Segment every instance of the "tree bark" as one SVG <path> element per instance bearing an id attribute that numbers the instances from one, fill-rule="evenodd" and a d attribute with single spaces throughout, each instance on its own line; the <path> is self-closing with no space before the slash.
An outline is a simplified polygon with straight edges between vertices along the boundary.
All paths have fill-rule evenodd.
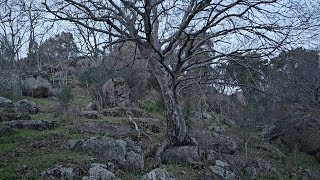
<path id="1" fill-rule="evenodd" d="M 155 159 L 157 164 L 161 164 L 161 154 L 168 148 L 173 146 L 177 146 L 190 143 L 190 139 L 187 133 L 187 129 L 186 122 L 183 116 L 182 110 L 176 91 L 175 82 L 176 80 L 174 76 L 168 72 L 168 71 L 160 61 L 156 58 L 151 58 L 150 63 L 152 70 L 153 74 L 154 74 L 161 89 L 162 94 L 165 106 L 166 114 L 166 121 L 167 125 L 166 136 L 165 138 L 157 148 L 155 154 Z"/>
<path id="2" fill-rule="evenodd" d="M 181 107 L 176 91 L 175 83 L 176 79 L 175 79 L 174 75 L 170 74 L 168 71 L 157 57 L 151 55 L 150 61 L 150 65 L 160 87 L 164 102 L 165 106 L 166 113 L 167 131 L 166 137 L 170 140 L 170 144 L 176 145 L 180 145 L 186 142 L 187 133 L 187 129 L 185 120 L 183 116 Z"/>
<path id="3" fill-rule="evenodd" d="M 171 77 L 171 75 L 162 67 L 161 66 L 159 62 L 154 62 L 157 64 L 152 65 L 154 70 L 154 74 L 161 88 L 162 93 L 166 111 L 167 129 L 167 136 L 171 141 L 173 144 L 178 145 L 185 143 L 186 138 L 187 134 L 187 129 L 185 120 L 183 116 L 181 106 L 178 99 L 176 92 L 175 86 L 174 85 L 175 79 Z"/>

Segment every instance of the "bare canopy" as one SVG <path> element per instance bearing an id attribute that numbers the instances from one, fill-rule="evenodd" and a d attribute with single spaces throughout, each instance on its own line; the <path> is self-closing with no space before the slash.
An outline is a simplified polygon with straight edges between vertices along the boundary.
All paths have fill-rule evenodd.
<path id="1" fill-rule="evenodd" d="M 191 142 L 178 98 L 177 91 L 180 82 L 194 79 L 189 72 L 204 66 L 209 66 L 226 57 L 254 52 L 264 55 L 268 55 L 287 45 L 297 41 L 298 35 L 310 25 L 308 22 L 312 13 L 308 6 L 309 2 L 280 0 L 179 0 L 175 1 L 169 0 L 89 0 L 56 0 L 54 1 L 47 1 L 43 3 L 48 11 L 60 20 L 65 20 L 98 32 L 105 33 L 109 40 L 106 45 L 111 46 L 115 44 L 127 41 L 134 42 L 144 59 L 148 61 L 157 80 L 160 85 L 167 112 L 167 137 L 159 147 L 156 154 L 158 158 L 160 154 L 167 146 L 186 144 Z M 90 26 L 89 21 L 94 21 L 95 26 Z M 307 5 L 301 6 L 305 2 Z"/>

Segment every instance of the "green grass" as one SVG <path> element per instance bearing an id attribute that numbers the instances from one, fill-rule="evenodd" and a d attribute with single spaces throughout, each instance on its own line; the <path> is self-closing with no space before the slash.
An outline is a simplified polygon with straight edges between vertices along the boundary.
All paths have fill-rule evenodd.
<path id="1" fill-rule="evenodd" d="M 111 117 L 105 116 L 102 115 L 101 118 L 97 119 L 96 121 L 97 121 L 108 124 L 117 124 L 121 125 L 123 124 L 127 124 L 127 121 L 126 121 L 122 118 Z"/>
<path id="2" fill-rule="evenodd" d="M 200 179 L 204 178 L 203 177 L 200 170 L 198 170 L 191 166 L 186 165 L 182 165 L 176 164 L 172 163 L 174 164 L 167 164 L 166 167 L 167 170 L 173 178 L 174 176 L 176 180 L 180 180 L 191 179 L 195 180 Z"/>
<path id="3" fill-rule="evenodd" d="M 12 141 L 13 142 L 0 143 L 0 154 L 3 154 L 16 149 L 20 147 L 21 145 L 21 143 L 20 142 L 16 142 Z"/>
<path id="4" fill-rule="evenodd" d="M 161 119 L 163 119 L 164 118 L 166 113 L 165 112 L 165 108 L 163 103 L 159 101 L 139 101 L 139 104 L 140 108 L 148 112 L 149 113 L 150 113 Z"/>
<path id="5" fill-rule="evenodd" d="M 83 90 L 78 88 L 74 88 L 72 92 L 73 92 L 74 96 L 74 101 L 73 99 L 72 105 L 77 108 L 84 108 L 86 107 L 88 103 L 92 101 L 92 99 L 88 94 L 87 96 L 87 92 Z"/>
<path id="6" fill-rule="evenodd" d="M 15 132 L 9 135 L 0 137 L 0 144 L 16 142 L 24 142 L 25 140 L 32 139 L 38 139 L 42 137 L 43 137 L 48 134 L 48 131 L 37 131 L 21 129 L 14 129 Z"/>
<path id="7" fill-rule="evenodd" d="M 16 129 L 14 133 L 4 136 L 0 137 L 0 156 L 2 157 L 0 160 L 0 179 L 6 179 L 10 180 L 15 179 L 22 179 L 18 171 L 19 167 L 26 165 L 26 167 L 32 171 L 31 175 L 26 179 L 38 179 L 41 172 L 50 167 L 52 167 L 56 164 L 70 163 L 75 164 L 80 166 L 84 166 L 92 157 L 80 152 L 61 149 L 60 146 L 43 149 L 39 149 L 30 147 L 30 143 L 39 140 L 50 140 L 55 135 L 62 135 L 62 138 L 66 139 L 74 139 L 74 137 L 79 135 L 71 135 L 65 127 L 60 127 L 54 130 L 37 131 L 21 129 Z"/>
<path id="8" fill-rule="evenodd" d="M 60 120 L 58 117 L 54 116 L 54 114 L 50 113 L 45 113 L 39 112 L 41 113 L 35 114 L 30 115 L 31 119 L 36 120 L 57 120 L 55 121 Z"/>
<path id="9" fill-rule="evenodd" d="M 42 151 L 42 152 L 36 151 L 38 152 L 29 152 L 21 157 L 16 157 L 7 162 L 6 162 L 5 166 L 0 166 L 0 171 L 1 179 L 9 179 L 7 180 L 15 179 L 19 179 L 21 178 L 17 170 L 17 169 L 23 165 L 27 167 L 32 170 L 32 175 L 27 179 L 39 179 L 41 172 L 51 167 L 52 167 L 56 164 L 69 163 L 75 164 L 80 166 L 85 164 L 90 161 L 91 157 L 85 154 L 77 152 L 72 152 L 64 150 L 54 150 L 49 152 Z"/>
<path id="10" fill-rule="evenodd" d="M 297 151 L 299 152 L 293 152 L 287 155 L 286 162 L 285 166 L 293 168 L 296 167 L 300 167 L 304 168 L 309 169 L 313 172 L 319 173 L 320 175 L 320 164 L 315 158 L 315 157 L 305 153 L 301 152 Z"/>
<path id="11" fill-rule="evenodd" d="M 27 97 L 27 99 L 35 103 L 39 106 L 39 110 L 43 112 L 53 111 L 55 108 L 57 104 L 57 98 L 55 97 L 39 98 L 37 98 Z"/>

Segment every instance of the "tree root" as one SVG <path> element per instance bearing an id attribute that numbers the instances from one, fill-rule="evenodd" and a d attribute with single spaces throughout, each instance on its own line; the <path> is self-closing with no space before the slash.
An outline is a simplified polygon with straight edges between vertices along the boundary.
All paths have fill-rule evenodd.
<path id="1" fill-rule="evenodd" d="M 155 153 L 154 158 L 156 162 L 156 165 L 157 167 L 161 165 L 162 164 L 162 160 L 161 156 L 164 151 L 170 146 L 172 141 L 171 142 L 169 138 L 165 138 L 156 149 Z"/>
<path id="2" fill-rule="evenodd" d="M 162 159 L 161 157 L 164 151 L 169 148 L 175 146 L 188 146 L 186 145 L 198 146 L 198 145 L 197 141 L 193 138 L 191 136 L 187 135 L 184 142 L 180 143 L 178 143 L 171 139 L 167 137 L 162 141 L 156 149 L 154 156 L 154 158 L 156 162 L 156 167 L 159 167 L 162 163 Z"/>

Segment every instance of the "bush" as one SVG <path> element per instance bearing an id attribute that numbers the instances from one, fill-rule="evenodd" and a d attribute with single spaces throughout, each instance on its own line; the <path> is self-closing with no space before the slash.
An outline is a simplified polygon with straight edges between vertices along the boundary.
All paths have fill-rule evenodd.
<path id="1" fill-rule="evenodd" d="M 78 79 L 82 85 L 84 85 L 88 87 L 102 87 L 102 86 L 106 81 L 112 77 L 111 75 L 112 75 L 111 71 L 102 65 L 102 66 L 95 67 L 91 67 L 87 69 L 86 69 L 79 74 Z"/>
<path id="2" fill-rule="evenodd" d="M 72 87 L 68 86 L 65 86 L 64 88 L 63 86 L 57 94 L 58 101 L 59 105 L 59 110 L 63 110 L 64 111 L 68 110 L 72 102 L 73 102 L 74 96 L 72 92 Z"/>

